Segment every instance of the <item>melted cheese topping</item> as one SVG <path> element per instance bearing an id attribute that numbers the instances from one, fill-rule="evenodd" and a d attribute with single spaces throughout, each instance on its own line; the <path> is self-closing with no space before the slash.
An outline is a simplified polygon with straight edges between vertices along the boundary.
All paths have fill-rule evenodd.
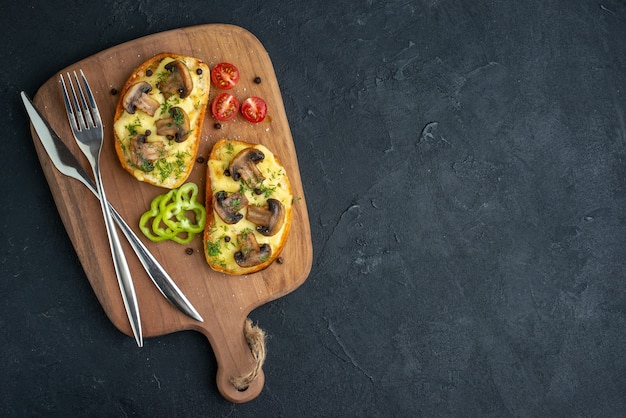
<path id="1" fill-rule="evenodd" d="M 140 70 L 132 75 L 127 85 L 146 80 L 153 88 L 149 95 L 159 102 L 160 106 L 152 117 L 138 108 L 133 115 L 123 111 L 114 122 L 114 130 L 115 136 L 120 145 L 123 156 L 119 156 L 124 166 L 136 179 L 167 188 L 175 188 L 182 184 L 188 176 L 194 163 L 204 112 L 208 103 L 210 84 L 210 71 L 207 65 L 193 57 L 168 56 L 148 66 L 142 66 Z M 193 81 L 193 89 L 189 96 L 183 99 L 176 95 L 172 95 L 166 100 L 158 87 L 159 80 L 166 76 L 168 72 L 164 67 L 175 58 L 185 63 L 188 68 Z M 157 134 L 156 120 L 170 117 L 169 109 L 174 106 L 182 108 L 187 114 L 191 131 L 185 141 L 177 142 Z M 137 133 L 145 133 L 148 129 L 151 133 L 147 138 L 147 142 L 152 143 L 159 152 L 159 157 L 153 165 L 155 169 L 146 172 L 134 164 L 131 155 L 131 140 Z M 146 72 L 149 68 L 151 75 Z"/>
<path id="2" fill-rule="evenodd" d="M 252 145 L 236 141 L 221 140 L 215 146 L 208 162 L 208 170 L 213 195 L 219 191 L 233 192 L 242 191 L 250 205 L 266 206 L 269 198 L 276 199 L 283 204 L 285 211 L 285 220 L 279 232 L 272 236 L 264 236 L 256 231 L 256 225 L 245 218 L 247 208 L 243 208 L 240 212 L 245 217 L 235 224 L 226 224 L 217 213 L 207 206 L 207 216 L 212 216 L 213 223 L 205 238 L 205 248 L 209 264 L 218 270 L 232 274 L 242 274 L 242 268 L 237 265 L 233 255 L 240 250 L 237 240 L 237 236 L 245 231 L 253 232 L 259 245 L 269 244 L 272 249 L 271 260 L 264 264 L 269 265 L 279 254 L 290 228 L 293 197 L 290 183 L 286 172 L 272 152 L 262 145 L 253 145 L 253 147 L 263 152 L 266 157 L 256 165 L 265 178 L 258 188 L 263 192 L 258 195 L 252 190 L 246 187 L 242 187 L 242 181 L 234 181 L 231 177 L 224 174 L 234 156 L 240 151 Z"/>

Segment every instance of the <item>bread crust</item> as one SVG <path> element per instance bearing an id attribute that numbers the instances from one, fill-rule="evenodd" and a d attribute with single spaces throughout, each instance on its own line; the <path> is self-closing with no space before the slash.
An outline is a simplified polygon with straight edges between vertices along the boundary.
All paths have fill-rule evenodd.
<path id="1" fill-rule="evenodd" d="M 132 72 L 119 94 L 119 99 L 114 116 L 114 132 L 116 153 L 123 168 L 140 181 L 170 189 L 177 188 L 185 182 L 193 168 L 200 141 L 203 123 L 208 105 L 210 85 L 210 68 L 198 58 L 165 52 L 154 56 L 144 62 Z M 169 102 L 158 90 L 158 79 L 164 74 L 163 65 L 176 60 L 184 62 L 193 80 L 193 88 L 189 97 L 183 98 L 174 95 Z M 133 155 L 131 143 L 134 133 L 141 133 L 150 130 L 148 141 L 165 143 L 164 148 L 172 147 L 165 156 L 155 161 L 159 170 L 146 171 L 136 163 L 137 157 Z M 168 117 L 166 109 L 173 106 L 179 106 L 189 113 L 190 124 L 188 136 L 180 144 L 156 134 L 156 119 Z M 138 109 L 130 115 L 124 108 L 124 99 L 132 86 L 141 81 L 147 81 L 153 89 L 149 95 L 159 102 L 159 108 L 153 117 Z M 137 117 L 141 118 L 139 125 Z"/>
<path id="2" fill-rule="evenodd" d="M 207 165 L 206 191 L 205 195 L 207 214 L 203 241 L 206 260 L 210 267 L 216 271 L 232 275 L 243 275 L 258 272 L 270 266 L 280 255 L 287 241 L 292 222 L 293 194 L 287 174 L 278 157 L 263 145 L 228 139 L 221 139 L 213 146 Z M 240 182 L 233 180 L 232 176 L 223 174 L 234 155 L 245 148 L 255 148 L 261 150 L 265 155 L 265 160 L 259 164 L 262 174 L 271 173 L 281 173 L 280 178 L 272 180 L 267 174 L 264 187 L 274 188 L 271 198 L 275 198 L 281 201 L 285 210 L 285 214 L 283 226 L 275 236 L 267 238 L 255 230 L 254 235 L 259 244 L 267 243 L 272 249 L 271 255 L 262 263 L 249 267 L 240 267 L 234 260 L 234 255 L 239 249 L 236 244 L 237 232 L 246 228 L 250 229 L 251 225 L 245 218 L 246 208 L 241 211 L 244 215 L 244 219 L 236 224 L 232 225 L 226 225 L 213 208 L 214 195 L 220 191 L 234 192 L 242 189 Z M 253 190 L 244 192 L 251 204 L 263 205 L 267 200 L 266 196 L 259 197 Z M 226 234 L 230 240 L 226 243 Z"/>

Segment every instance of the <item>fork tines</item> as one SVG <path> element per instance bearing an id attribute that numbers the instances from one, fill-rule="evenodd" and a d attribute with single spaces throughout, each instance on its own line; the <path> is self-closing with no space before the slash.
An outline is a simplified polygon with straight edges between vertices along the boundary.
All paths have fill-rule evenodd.
<path id="1" fill-rule="evenodd" d="M 73 71 L 74 83 L 69 72 L 67 74 L 67 81 L 71 95 L 71 99 L 62 73 L 60 79 L 64 94 L 64 100 L 67 112 L 71 116 L 69 119 L 73 129 L 79 131 L 92 128 L 96 128 L 102 125 L 101 118 L 90 87 L 82 70 L 83 69 L 79 69 L 80 75 L 80 81 L 76 71 Z"/>

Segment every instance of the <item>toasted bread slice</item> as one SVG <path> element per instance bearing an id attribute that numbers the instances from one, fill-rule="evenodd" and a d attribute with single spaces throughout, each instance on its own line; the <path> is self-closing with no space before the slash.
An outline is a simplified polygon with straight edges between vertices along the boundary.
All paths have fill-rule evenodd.
<path id="1" fill-rule="evenodd" d="M 212 270 L 234 275 L 250 274 L 266 268 L 278 258 L 287 240 L 292 221 L 293 194 L 287 173 L 277 157 L 265 146 L 236 140 L 221 139 L 214 145 L 208 161 L 206 188 L 206 200 L 207 218 L 204 235 L 204 246 L 206 259 Z"/>
<path id="2" fill-rule="evenodd" d="M 210 71 L 207 65 L 197 58 L 170 53 L 162 53 L 147 60 L 132 72 L 120 93 L 120 97 L 114 116 L 115 149 L 122 166 L 138 180 L 169 189 L 177 188 L 185 182 L 193 167 L 199 144 L 202 127 L 209 99 L 210 81 Z"/>

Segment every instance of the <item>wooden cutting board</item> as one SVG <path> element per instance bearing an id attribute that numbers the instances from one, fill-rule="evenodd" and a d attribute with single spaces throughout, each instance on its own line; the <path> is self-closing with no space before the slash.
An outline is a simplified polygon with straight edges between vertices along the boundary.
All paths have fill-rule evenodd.
<path id="1" fill-rule="evenodd" d="M 292 292 L 306 280 L 312 264 L 312 247 L 308 214 L 294 145 L 276 76 L 269 56 L 257 38 L 242 28 L 229 25 L 211 24 L 158 33 L 113 47 L 74 64 L 56 74 L 41 87 L 33 99 L 35 104 L 89 173 L 91 169 L 73 140 L 65 112 L 59 82 L 59 74 L 79 69 L 83 70 L 90 83 L 104 122 L 105 142 L 101 158 L 104 186 L 110 201 L 169 273 L 203 318 L 205 322 L 198 322 L 181 313 L 166 301 L 150 280 L 126 240 L 124 245 L 138 296 L 144 336 L 151 337 L 183 330 L 195 330 L 203 333 L 209 340 L 217 361 L 217 386 L 224 397 L 233 402 L 245 402 L 255 398 L 262 390 L 264 379 L 262 371 L 246 391 L 237 391 L 229 379 L 250 372 L 255 362 L 243 332 L 244 324 L 249 313 L 259 306 Z M 295 198 L 292 228 L 282 255 L 282 263 L 274 263 L 264 271 L 244 276 L 231 276 L 214 272 L 204 260 L 202 239 L 199 234 L 188 246 L 170 242 L 154 243 L 144 237 L 138 227 L 138 220 L 153 198 L 167 190 L 137 181 L 121 167 L 114 150 L 112 119 L 119 96 L 112 89 L 120 90 L 133 69 L 145 60 L 161 52 L 169 52 L 197 57 L 212 67 L 222 61 L 232 62 L 240 69 L 241 80 L 231 92 L 241 101 L 252 95 L 263 97 L 268 104 L 268 117 L 259 124 L 250 124 L 240 115 L 216 129 L 209 109 L 204 123 L 198 156 L 205 159 L 197 162 L 188 180 L 197 183 L 201 192 L 200 201 L 204 201 L 206 161 L 214 143 L 222 137 L 264 144 L 280 158 L 288 173 Z M 82 184 L 59 173 L 52 164 L 33 131 L 34 143 L 60 215 L 96 296 L 113 324 L 123 333 L 132 336 L 114 270 L 99 202 Z M 212 86 L 211 101 L 219 91 Z M 262 80 L 260 84 L 252 82 L 257 75 Z"/>

